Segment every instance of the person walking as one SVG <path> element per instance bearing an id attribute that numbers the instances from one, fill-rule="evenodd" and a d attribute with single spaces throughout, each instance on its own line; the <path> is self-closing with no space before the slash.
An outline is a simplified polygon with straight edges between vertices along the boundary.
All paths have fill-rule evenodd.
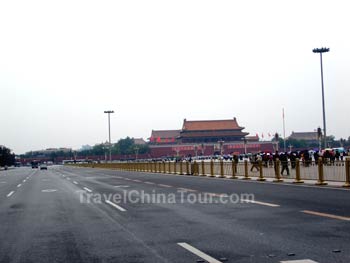
<path id="1" fill-rule="evenodd" d="M 280 157 L 281 164 L 282 166 L 281 174 L 282 176 L 284 171 L 288 172 L 287 173 L 287 176 L 291 175 L 289 173 L 288 161 L 288 157 L 286 153 L 283 153 Z"/>

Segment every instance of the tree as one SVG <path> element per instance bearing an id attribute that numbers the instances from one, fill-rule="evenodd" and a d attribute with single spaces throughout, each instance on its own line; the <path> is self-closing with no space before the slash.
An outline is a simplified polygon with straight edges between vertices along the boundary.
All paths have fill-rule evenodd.
<path id="1" fill-rule="evenodd" d="M 0 166 L 11 166 L 15 164 L 15 154 L 11 152 L 12 151 L 8 148 L 4 146 L 0 146 Z"/>

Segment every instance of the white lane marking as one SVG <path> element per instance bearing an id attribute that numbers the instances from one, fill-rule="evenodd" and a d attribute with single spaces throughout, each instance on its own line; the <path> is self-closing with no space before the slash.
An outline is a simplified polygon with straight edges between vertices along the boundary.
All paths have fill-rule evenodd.
<path id="1" fill-rule="evenodd" d="M 14 191 L 12 191 L 6 196 L 9 197 L 14 194 Z"/>
<path id="2" fill-rule="evenodd" d="M 89 192 L 92 192 L 92 190 L 86 187 L 83 187 L 83 189 Z"/>
<path id="3" fill-rule="evenodd" d="M 132 181 L 137 182 L 141 183 L 143 181 L 136 179 Z"/>
<path id="4" fill-rule="evenodd" d="M 280 263 L 318 263 L 318 262 L 308 259 L 305 259 L 301 260 L 296 260 L 284 261 L 280 261 Z"/>
<path id="5" fill-rule="evenodd" d="M 158 184 L 158 186 L 169 188 L 173 187 L 172 186 L 164 184 Z"/>
<path id="6" fill-rule="evenodd" d="M 58 189 L 47 189 L 40 191 L 42 192 L 49 193 L 54 192 L 58 191 L 56 190 Z"/>
<path id="7" fill-rule="evenodd" d="M 130 186 L 128 185 L 117 185 L 113 187 L 120 188 L 127 188 Z"/>
<path id="8" fill-rule="evenodd" d="M 72 179 L 68 177 L 65 179 L 70 180 Z"/>
<path id="9" fill-rule="evenodd" d="M 73 183 L 77 185 L 78 183 L 79 182 L 73 181 Z"/>
<path id="10" fill-rule="evenodd" d="M 177 188 L 178 190 L 192 192 L 197 192 L 197 190 L 186 188 Z"/>
<path id="11" fill-rule="evenodd" d="M 126 180 L 130 181 L 132 180 L 128 178 L 124 178 L 124 180 Z"/>
<path id="12" fill-rule="evenodd" d="M 22 184 L 18 184 L 17 186 L 18 188 L 22 186 Z"/>
<path id="13" fill-rule="evenodd" d="M 350 221 L 350 217 L 341 216 L 330 214 L 317 212 L 315 211 L 305 210 L 300 211 L 303 213 L 319 216 L 329 218 L 341 220 L 348 221 Z"/>
<path id="14" fill-rule="evenodd" d="M 0 183 L 2 184 L 7 183 L 5 181 L 1 181 Z"/>
<path id="15" fill-rule="evenodd" d="M 147 182 L 143 182 L 146 184 L 153 185 L 156 183 L 146 181 Z"/>
<path id="16" fill-rule="evenodd" d="M 26 179 L 24 179 L 23 182 L 24 184 L 26 181 Z"/>
<path id="17" fill-rule="evenodd" d="M 67 176 L 63 175 L 61 176 L 65 177 Z"/>
<path id="18" fill-rule="evenodd" d="M 260 202 L 255 200 L 241 199 L 242 202 L 252 203 L 254 204 L 258 204 L 271 207 L 279 207 L 280 205 L 270 203 L 264 202 Z"/>
<path id="19" fill-rule="evenodd" d="M 108 200 L 105 201 L 105 202 L 110 205 L 123 212 L 124 212 L 126 211 L 127 210 L 118 205 Z"/>
<path id="20" fill-rule="evenodd" d="M 219 261 L 212 257 L 197 249 L 190 245 L 186 243 L 176 243 L 180 246 L 194 254 L 205 260 L 209 263 L 221 263 L 223 262 Z"/>

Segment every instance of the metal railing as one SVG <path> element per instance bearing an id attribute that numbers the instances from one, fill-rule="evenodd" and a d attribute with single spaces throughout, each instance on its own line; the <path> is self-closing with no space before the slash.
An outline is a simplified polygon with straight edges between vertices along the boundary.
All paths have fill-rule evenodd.
<path id="1" fill-rule="evenodd" d="M 268 178 L 273 178 L 273 182 L 282 182 L 286 179 L 293 179 L 293 183 L 303 183 L 303 180 L 314 180 L 316 185 L 327 185 L 326 181 L 333 182 L 344 182 L 344 187 L 350 187 L 350 159 L 340 161 L 330 162 L 320 159 L 316 162 L 304 162 L 299 160 L 284 162 L 277 159 L 267 163 L 260 161 L 254 163 L 246 161 L 237 163 L 233 161 L 214 160 L 206 161 L 196 161 L 190 162 L 186 161 L 174 162 L 131 162 L 109 163 L 74 164 L 75 166 L 95 168 L 104 168 L 128 171 L 146 172 L 170 174 L 176 174 L 198 176 L 204 176 L 225 178 L 238 179 L 250 179 L 254 178 L 259 181 L 264 181 Z"/>

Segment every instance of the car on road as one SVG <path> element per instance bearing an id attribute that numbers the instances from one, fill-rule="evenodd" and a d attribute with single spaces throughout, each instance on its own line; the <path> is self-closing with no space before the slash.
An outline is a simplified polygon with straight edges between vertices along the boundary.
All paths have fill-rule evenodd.
<path id="1" fill-rule="evenodd" d="M 32 169 L 36 169 L 40 167 L 39 166 L 38 162 L 33 161 L 32 163 L 31 161 L 31 165 Z"/>
<path id="2" fill-rule="evenodd" d="M 40 166 L 40 170 L 47 170 L 47 165 L 45 164 L 41 164 Z"/>

